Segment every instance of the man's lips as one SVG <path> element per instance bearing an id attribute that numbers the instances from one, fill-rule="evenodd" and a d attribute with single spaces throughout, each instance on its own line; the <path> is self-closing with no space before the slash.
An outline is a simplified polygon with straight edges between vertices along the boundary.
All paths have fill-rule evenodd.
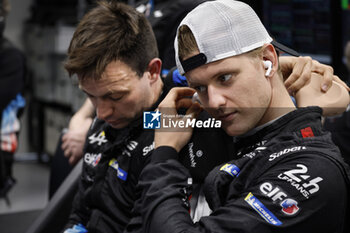
<path id="1" fill-rule="evenodd" d="M 123 121 L 119 120 L 107 120 L 106 122 L 111 125 L 117 125 L 121 123 Z"/>
<path id="2" fill-rule="evenodd" d="M 225 122 L 233 120 L 237 113 L 237 111 L 233 111 L 235 112 L 225 113 L 227 114 L 221 114 L 216 117 L 217 120 L 222 120 L 220 121 Z"/>

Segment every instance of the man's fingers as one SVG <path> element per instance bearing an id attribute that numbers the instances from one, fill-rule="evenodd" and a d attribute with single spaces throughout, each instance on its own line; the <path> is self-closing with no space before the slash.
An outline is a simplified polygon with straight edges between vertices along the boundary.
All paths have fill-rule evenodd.
<path id="1" fill-rule="evenodd" d="M 195 90 L 191 88 L 187 87 L 182 87 L 180 88 L 174 88 L 172 89 L 174 93 L 175 93 L 177 98 L 175 99 L 177 100 L 181 98 L 188 97 L 192 97 L 195 92 Z"/>
<path id="2" fill-rule="evenodd" d="M 293 68 L 292 72 L 285 82 L 285 85 L 289 92 L 291 94 L 295 93 L 309 81 L 311 77 L 312 65 L 312 59 L 309 57 L 299 57 Z"/>
<path id="3" fill-rule="evenodd" d="M 191 107 L 193 103 L 191 99 L 187 98 L 185 98 L 178 100 L 176 103 L 176 109 L 182 108 L 186 108 L 187 109 Z"/>
<path id="4" fill-rule="evenodd" d="M 347 91 L 350 91 L 350 89 L 348 85 L 337 76 L 335 74 L 333 77 L 333 81 L 334 81 L 343 86 L 344 86 Z"/>
<path id="5" fill-rule="evenodd" d="M 306 85 L 305 84 L 309 82 L 311 77 L 310 73 L 303 73 L 296 81 L 287 88 L 289 93 L 292 94 L 296 92 L 302 88 L 302 87 Z"/>
<path id="6" fill-rule="evenodd" d="M 333 76 L 334 71 L 332 67 L 331 66 L 320 63 L 318 61 L 314 60 L 312 62 L 313 67 L 312 65 L 312 71 L 323 75 L 325 72 L 328 73 L 332 74 Z"/>
<path id="7" fill-rule="evenodd" d="M 177 109 L 182 108 L 187 108 L 186 117 L 195 117 L 199 111 L 200 107 L 199 103 L 193 103 L 191 98 L 195 92 L 195 90 L 190 88 L 173 88 L 168 94 L 159 106 L 159 110 L 163 113 L 165 112 L 174 115 L 173 122 L 179 122 L 184 120 L 181 115 L 177 115 Z M 155 147 L 164 146 L 170 146 L 174 148 L 179 152 L 183 147 L 189 140 L 192 134 L 192 128 L 182 128 L 177 124 L 173 125 L 171 130 L 166 132 L 158 130 L 155 130 Z M 188 113 L 191 116 L 187 116 Z"/>
<path id="8" fill-rule="evenodd" d="M 71 166 L 72 164 L 72 166 L 76 164 L 79 159 L 80 158 L 76 156 L 72 156 L 68 159 L 70 160 L 68 161 Z"/>
<path id="9" fill-rule="evenodd" d="M 191 88 L 185 87 L 180 87 L 182 88 L 176 87 L 174 88 L 172 88 L 168 94 L 160 104 L 159 106 L 162 107 L 174 107 L 176 106 L 175 102 L 180 99 L 186 97 L 191 97 L 195 92 L 195 90 Z"/>
<path id="10" fill-rule="evenodd" d="M 332 67 L 327 65 L 322 64 L 315 60 L 313 60 L 313 65 L 312 72 L 314 72 L 322 75 L 322 80 L 320 89 L 324 92 L 328 91 L 328 89 L 332 86 L 332 82 L 334 78 L 334 71 Z"/>
<path id="11" fill-rule="evenodd" d="M 191 118 L 197 118 L 197 117 L 202 110 L 203 110 L 201 105 L 197 102 L 193 103 L 192 103 L 191 107 L 187 110 L 186 114 L 191 116 Z"/>
<path id="12" fill-rule="evenodd" d="M 68 146 L 68 141 L 62 141 L 61 148 L 62 150 L 66 150 Z"/>
<path id="13" fill-rule="evenodd" d="M 294 82 L 300 77 L 300 74 L 301 70 L 297 70 L 296 72 L 295 68 L 292 73 L 289 76 L 284 83 L 284 84 L 287 89 L 289 89 Z"/>
<path id="14" fill-rule="evenodd" d="M 190 101 L 192 101 L 187 97 L 191 97 L 194 93 L 194 89 L 193 89 L 185 87 L 181 88 L 175 88 L 171 89 L 167 96 L 164 99 L 159 105 L 158 108 L 160 112 L 168 114 L 172 114 L 172 115 L 177 113 L 176 109 L 180 108 L 181 107 L 187 108 L 190 106 L 187 101 L 186 103 L 186 99 Z"/>
<path id="15" fill-rule="evenodd" d="M 334 68 L 330 67 L 324 70 L 322 81 L 321 88 L 321 90 L 325 92 L 330 88 L 332 84 L 332 82 L 333 78 L 334 80 L 333 69 Z"/>
<path id="16" fill-rule="evenodd" d="M 62 141 L 66 141 L 68 136 L 67 137 L 68 133 L 64 133 L 62 136 Z"/>
<path id="17" fill-rule="evenodd" d="M 71 156 L 71 150 L 68 148 L 67 147 L 64 151 L 64 156 L 68 158 Z"/>

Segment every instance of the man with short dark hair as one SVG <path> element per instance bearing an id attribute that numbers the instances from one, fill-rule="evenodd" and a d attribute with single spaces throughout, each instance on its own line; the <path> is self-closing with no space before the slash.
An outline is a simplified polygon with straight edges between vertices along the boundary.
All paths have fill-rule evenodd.
<path id="1" fill-rule="evenodd" d="M 188 171 L 178 160 L 178 153 L 191 136 L 191 129 L 173 131 L 155 130 L 155 148 L 151 163 L 146 166 L 140 176 L 139 185 L 142 194 L 134 209 L 141 214 L 143 222 L 142 232 L 218 232 L 222 233 L 243 232 L 344 232 L 347 219 L 346 207 L 348 200 L 350 177 L 349 169 L 341 158 L 338 148 L 334 145 L 329 134 L 322 130 L 321 121 L 322 110 L 318 107 L 296 108 L 284 86 L 279 68 L 279 62 L 274 43 L 254 11 L 247 5 L 239 1 L 226 0 L 204 2 L 188 14 L 180 24 L 175 42 L 176 60 L 180 74 L 184 74 L 191 88 L 173 88 L 159 106 L 159 112 L 166 110 L 168 114 L 175 114 L 179 107 L 187 107 L 187 116 L 177 119 L 178 124 L 186 118 L 196 116 L 203 107 L 187 98 L 197 92 L 202 105 L 215 119 L 221 120 L 223 128 L 227 134 L 234 137 L 235 159 L 213 169 L 208 175 L 204 183 L 204 193 L 211 212 L 194 223 L 189 214 L 192 180 Z M 336 96 L 344 94 L 345 107 L 349 102 L 349 97 L 346 89 L 338 85 Z"/>
<path id="2" fill-rule="evenodd" d="M 77 27 L 70 44 L 68 51 L 68 57 L 65 66 L 70 75 L 77 74 L 80 87 L 87 95 L 95 108 L 97 117 L 92 124 L 87 137 L 83 153 L 84 165 L 79 190 L 74 200 L 72 212 L 66 232 L 79 228 L 85 228 L 90 232 L 122 232 L 130 217 L 135 197 L 134 188 L 138 180 L 138 176 L 144 165 L 148 160 L 148 156 L 142 151 L 145 146 L 151 146 L 153 142 L 153 132 L 142 130 L 142 111 L 153 110 L 167 90 L 160 78 L 161 61 L 158 57 L 158 52 L 155 38 L 150 25 L 145 17 L 126 4 L 102 1 L 84 16 Z"/>

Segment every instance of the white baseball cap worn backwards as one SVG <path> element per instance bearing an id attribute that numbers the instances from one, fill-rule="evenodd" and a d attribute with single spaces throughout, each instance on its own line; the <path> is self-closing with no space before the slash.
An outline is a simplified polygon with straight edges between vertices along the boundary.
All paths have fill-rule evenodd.
<path id="1" fill-rule="evenodd" d="M 187 15 L 178 26 L 187 25 L 192 32 L 197 43 L 200 53 L 181 62 L 178 55 L 178 46 L 177 35 L 175 39 L 175 57 L 177 67 L 181 75 L 202 65 L 229 57 L 239 55 L 250 51 L 260 47 L 267 43 L 272 43 L 278 49 L 298 57 L 298 53 L 274 41 L 270 36 L 253 9 L 248 5 L 242 2 L 233 0 L 217 0 L 206 2 L 198 6 Z"/>

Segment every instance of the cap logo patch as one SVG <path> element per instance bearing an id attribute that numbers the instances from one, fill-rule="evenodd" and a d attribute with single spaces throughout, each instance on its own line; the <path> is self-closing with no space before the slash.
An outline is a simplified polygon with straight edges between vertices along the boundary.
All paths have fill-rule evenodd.
<path id="1" fill-rule="evenodd" d="M 306 127 L 308 128 L 301 129 L 301 133 L 303 138 L 314 137 L 314 134 L 311 127 Z"/>

